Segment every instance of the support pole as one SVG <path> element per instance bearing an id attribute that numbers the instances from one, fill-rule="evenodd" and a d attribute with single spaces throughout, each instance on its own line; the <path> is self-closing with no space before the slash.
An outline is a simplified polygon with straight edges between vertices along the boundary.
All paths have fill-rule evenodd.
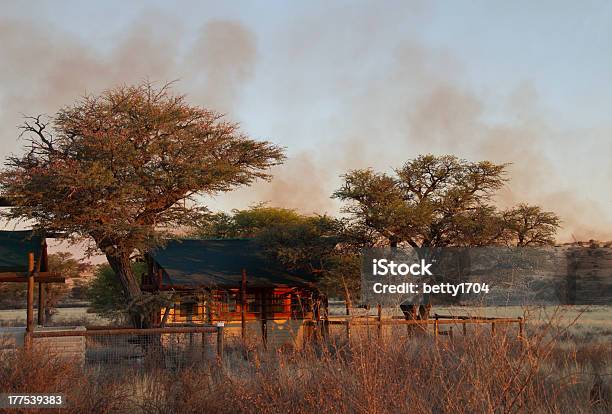
<path id="1" fill-rule="evenodd" d="M 28 268 L 27 291 L 27 312 L 26 329 L 26 333 L 25 344 L 26 348 L 31 348 L 31 335 L 33 331 L 34 325 L 33 309 L 34 295 L 34 253 L 28 253 Z"/>
<path id="2" fill-rule="evenodd" d="M 495 322 L 492 322 L 491 325 L 491 334 L 493 335 L 495 334 L 495 330 L 496 326 L 495 327 Z"/>
<path id="3" fill-rule="evenodd" d="M 44 325 L 45 319 L 45 303 L 46 285 L 40 282 L 38 284 L 38 325 L 41 325 L 40 326 Z"/>
<path id="4" fill-rule="evenodd" d="M 524 322 L 522 317 L 519 317 L 519 339 L 522 339 L 524 336 Z"/>
<path id="5" fill-rule="evenodd" d="M 345 322 L 346 333 L 347 343 L 351 344 L 350 343 L 350 321 L 348 318 Z"/>
<path id="6" fill-rule="evenodd" d="M 383 339 L 382 338 L 382 308 L 381 304 L 377 304 L 377 335 L 379 340 Z"/>
<path id="7" fill-rule="evenodd" d="M 267 312 L 266 303 L 267 295 L 265 289 L 260 292 L 260 307 L 261 313 L 260 311 L 261 321 L 261 328 L 262 342 L 265 349 L 267 346 Z"/>
<path id="8" fill-rule="evenodd" d="M 217 325 L 217 356 L 220 363 L 223 361 L 224 347 L 224 323 L 222 322 L 218 322 Z"/>
<path id="9" fill-rule="evenodd" d="M 246 306 L 247 308 L 246 292 L 247 280 L 246 269 L 242 269 L 242 278 L 240 294 L 241 310 L 241 336 L 244 342 L 246 336 Z"/>
<path id="10" fill-rule="evenodd" d="M 47 291 L 47 286 L 39 281 L 38 286 L 38 325 L 44 325 L 45 319 L 45 298 Z M 48 258 L 46 241 L 43 240 L 42 251 L 40 260 L 36 267 L 37 272 L 49 272 L 48 263 Z"/>
<path id="11" fill-rule="evenodd" d="M 439 323 L 438 316 L 436 315 L 434 323 L 434 337 L 436 342 L 437 342 L 439 333 Z"/>
<path id="12" fill-rule="evenodd" d="M 329 309 L 328 298 L 329 297 L 325 296 L 323 302 L 324 308 L 324 317 L 323 324 L 325 339 L 329 339 Z"/>

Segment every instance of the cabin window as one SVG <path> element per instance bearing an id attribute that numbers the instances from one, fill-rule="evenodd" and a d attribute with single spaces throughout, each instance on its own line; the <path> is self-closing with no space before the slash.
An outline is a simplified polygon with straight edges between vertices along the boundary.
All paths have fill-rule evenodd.
<path id="1" fill-rule="evenodd" d="M 199 308 L 195 302 L 188 302 L 184 303 L 181 303 L 179 307 L 179 315 L 180 317 L 184 317 L 197 316 L 199 313 Z"/>

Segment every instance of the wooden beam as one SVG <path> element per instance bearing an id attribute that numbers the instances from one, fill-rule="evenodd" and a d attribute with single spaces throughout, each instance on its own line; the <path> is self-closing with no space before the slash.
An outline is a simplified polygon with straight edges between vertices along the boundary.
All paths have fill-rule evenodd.
<path id="1" fill-rule="evenodd" d="M 60 273 L 56 272 L 41 272 L 41 273 L 34 275 L 34 282 L 39 283 L 65 283 L 65 279 Z M 5 282 L 18 282 L 27 283 L 30 277 L 27 273 L 19 272 L 0 272 L 0 283 Z"/>
<path id="2" fill-rule="evenodd" d="M 32 336 L 37 338 L 54 337 L 85 336 L 102 336 L 125 335 L 131 334 L 136 335 L 178 334 L 195 333 L 214 333 L 218 332 L 218 326 L 206 326 L 182 327 L 149 328 L 145 329 L 139 328 L 100 329 L 80 331 L 67 330 L 59 331 L 40 331 L 34 332 Z"/>

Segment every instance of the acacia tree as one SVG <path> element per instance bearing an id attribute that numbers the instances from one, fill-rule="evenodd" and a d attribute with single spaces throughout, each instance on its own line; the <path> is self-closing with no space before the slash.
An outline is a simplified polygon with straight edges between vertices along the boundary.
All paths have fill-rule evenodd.
<path id="1" fill-rule="evenodd" d="M 121 283 L 124 294 L 130 303 L 139 300 L 142 294 L 130 263 L 133 255 L 157 245 L 168 234 L 164 229 L 192 223 L 206 212 L 195 203 L 194 196 L 215 194 L 248 184 L 257 179 L 270 179 L 269 168 L 282 162 L 284 158 L 283 149 L 266 141 L 258 141 L 241 132 L 237 124 L 226 121 L 216 112 L 188 104 L 184 96 L 172 94 L 169 84 L 157 89 L 150 82 L 134 86 L 122 86 L 108 90 L 97 96 L 85 96 L 73 105 L 60 109 L 55 116 L 47 119 L 40 116 L 26 119 L 21 131 L 28 141 L 24 155 L 9 157 L 0 176 L 0 192 L 15 206 L 5 215 L 10 219 L 25 219 L 34 221 L 37 228 L 63 232 L 75 239 L 90 239 L 105 256 Z M 146 326 L 136 315 L 133 322 Z"/>
<path id="2" fill-rule="evenodd" d="M 532 206 L 522 203 L 503 212 L 503 219 L 507 240 L 514 245 L 519 246 L 534 246 L 549 245 L 554 243 L 554 237 L 560 225 L 560 219 L 554 212 L 544 211 L 538 206 Z"/>
<path id="3" fill-rule="evenodd" d="M 343 209 L 357 222 L 376 231 L 392 248 L 404 242 L 415 248 L 438 247 L 453 245 L 480 245 L 489 243 L 501 236 L 501 229 L 493 207 L 489 203 L 491 197 L 505 182 L 504 174 L 506 165 L 499 165 L 486 161 L 471 163 L 450 155 L 442 156 L 425 155 L 409 161 L 401 168 L 395 170 L 394 176 L 369 170 L 356 170 L 344 175 L 344 185 L 332 195 L 347 203 Z"/>
<path id="4" fill-rule="evenodd" d="M 495 164 L 488 161 L 470 162 L 448 155 L 443 156 L 423 155 L 407 162 L 392 175 L 375 172 L 369 169 L 352 171 L 344 176 L 344 185 L 332 195 L 347 203 L 344 208 L 354 222 L 375 231 L 381 244 L 395 247 L 404 242 L 416 249 L 420 256 L 436 255 L 437 248 L 449 246 L 482 246 L 512 244 L 519 246 L 550 244 L 559 225 L 559 218 L 553 212 L 544 212 L 538 207 L 523 204 L 501 213 L 491 202 L 492 195 L 505 184 L 505 164 Z M 427 309 L 421 305 L 419 311 L 421 317 L 427 318 Z"/>

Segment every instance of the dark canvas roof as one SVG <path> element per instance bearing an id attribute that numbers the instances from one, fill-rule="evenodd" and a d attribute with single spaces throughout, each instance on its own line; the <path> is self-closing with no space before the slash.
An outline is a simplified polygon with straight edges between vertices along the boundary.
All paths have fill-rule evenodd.
<path id="1" fill-rule="evenodd" d="M 37 261 L 40 256 L 43 242 L 43 237 L 35 235 L 30 231 L 0 231 L 0 272 L 28 272 L 28 253 L 33 252 Z"/>
<path id="2" fill-rule="evenodd" d="M 315 279 L 310 275 L 284 270 L 280 263 L 272 261 L 256 241 L 247 239 L 193 240 L 170 240 L 165 247 L 155 250 L 150 254 L 153 259 L 164 271 L 162 281 L 163 285 L 172 286 L 240 287 L 242 276 L 242 269 L 246 270 L 248 287 L 282 287 L 309 286 Z"/>

